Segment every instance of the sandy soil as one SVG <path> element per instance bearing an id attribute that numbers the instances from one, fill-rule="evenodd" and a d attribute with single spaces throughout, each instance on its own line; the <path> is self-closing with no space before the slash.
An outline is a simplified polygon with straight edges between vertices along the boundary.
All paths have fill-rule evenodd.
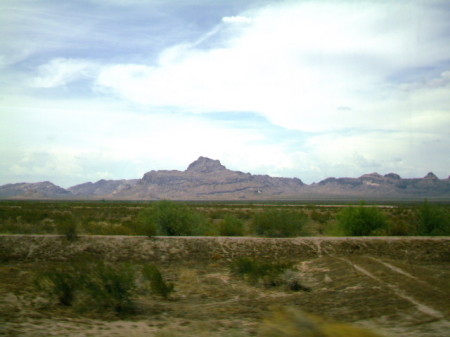
<path id="1" fill-rule="evenodd" d="M 37 263 L 18 262 L 0 264 L 0 336 L 192 336 L 254 336 L 262 319 L 278 306 L 294 306 L 307 312 L 370 328 L 387 336 L 445 337 L 450 329 L 450 297 L 449 288 L 450 271 L 447 263 L 411 263 L 393 259 L 381 259 L 368 256 L 336 257 L 325 256 L 296 262 L 298 276 L 311 291 L 294 292 L 276 288 L 269 289 L 252 286 L 230 273 L 226 264 L 219 262 L 206 264 L 182 263 L 165 264 L 160 267 L 174 284 L 176 290 L 171 299 L 167 300 L 152 296 L 141 296 L 136 299 L 141 311 L 133 317 L 119 318 L 114 315 L 100 315 L 92 313 L 79 314 L 70 309 L 49 304 L 42 294 L 38 294 L 32 289 L 31 276 L 40 267 Z"/>
<path id="2" fill-rule="evenodd" d="M 256 335 L 263 319 L 278 307 L 295 307 L 306 312 L 372 329 L 385 336 L 418 337 L 445 337 L 450 329 L 450 297 L 449 238 L 308 238 L 304 239 L 202 238 L 153 239 L 120 237 L 108 238 L 83 238 L 73 244 L 56 237 L 15 236 L 15 238 L 0 238 L 0 304 L 0 336 L 78 336 L 154 336 L 163 337 L 186 336 L 219 336 L 240 337 Z M 33 287 L 33 278 L 38 271 L 53 266 L 64 266 L 70 257 L 80 252 L 111 261 L 126 261 L 140 264 L 149 262 L 157 264 L 167 279 L 175 285 L 175 291 L 169 300 L 147 294 L 137 294 L 135 300 L 138 310 L 134 316 L 120 317 L 112 313 L 79 312 L 73 309 L 56 305 Z M 229 272 L 229 260 L 238 255 L 257 256 L 273 260 L 290 258 L 295 264 L 295 275 L 309 291 L 292 291 L 282 288 L 267 288 L 251 285 Z"/>

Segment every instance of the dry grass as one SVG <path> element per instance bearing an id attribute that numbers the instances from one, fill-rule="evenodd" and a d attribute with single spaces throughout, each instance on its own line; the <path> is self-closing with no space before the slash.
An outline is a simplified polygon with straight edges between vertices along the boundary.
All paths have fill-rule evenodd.
<path id="1" fill-rule="evenodd" d="M 156 263 L 166 281 L 174 284 L 174 291 L 168 299 L 148 293 L 136 293 L 133 298 L 137 309 L 136 313 L 125 318 L 117 316 L 114 312 L 78 312 L 72 308 L 53 304 L 44 294 L 37 292 L 32 283 L 35 274 L 40 270 L 49 270 L 56 267 L 64 267 L 66 262 L 42 262 L 30 263 L 10 261 L 0 264 L 0 335 L 32 337 L 53 335 L 60 336 L 117 336 L 136 337 L 147 336 L 170 337 L 186 336 L 215 337 L 247 337 L 251 336 L 270 337 L 285 337 L 308 336 L 305 331 L 309 327 L 313 330 L 311 336 L 338 337 L 361 337 L 378 336 L 354 326 L 372 327 L 385 336 L 441 337 L 446 335 L 450 310 L 447 299 L 449 295 L 448 281 L 450 274 L 447 262 L 424 262 L 411 264 L 406 261 L 358 256 L 342 258 L 328 256 L 295 261 L 296 276 L 312 291 L 290 291 L 280 287 L 269 288 L 259 285 L 252 285 L 229 272 L 229 262 L 221 260 L 197 262 L 187 261 Z M 426 314 L 417 303 L 442 314 L 441 319 Z M 406 296 L 397 296 L 396 289 Z M 361 272 L 363 268 L 371 277 Z"/>
<path id="2" fill-rule="evenodd" d="M 275 311 L 271 317 L 265 320 L 260 329 L 259 335 L 262 337 L 381 337 L 379 335 L 364 329 L 349 325 L 335 322 L 329 322 L 318 316 L 307 314 L 297 309 L 290 307 L 286 307 Z"/>
<path id="3" fill-rule="evenodd" d="M 183 336 L 216 337 L 298 337 L 373 337 L 377 335 L 355 326 L 372 327 L 386 336 L 447 337 L 450 313 L 448 281 L 450 277 L 448 245 L 395 239 L 380 245 L 381 241 L 325 240 L 264 241 L 247 238 L 206 240 L 201 239 L 171 241 L 142 238 L 92 238 L 86 235 L 74 243 L 60 238 L 4 238 L 0 254 L 0 336 L 42 337 L 50 336 L 141 337 L 145 336 L 174 337 Z M 132 299 L 137 311 L 125 318 L 112 311 L 85 311 L 81 313 L 72 307 L 58 305 L 33 286 L 33 280 L 39 271 L 65 267 L 72 257 L 84 258 L 89 255 L 106 260 L 128 262 L 134 264 L 155 263 L 167 281 L 175 287 L 168 299 L 144 291 L 134 293 Z M 20 226 L 25 232 L 53 233 L 58 223 L 64 221 L 69 213 L 75 215 L 83 225 L 81 233 L 116 234 L 135 234 L 134 221 L 143 205 L 95 203 L 89 204 L 31 203 L 1 204 L 0 214 L 6 227 Z M 229 260 L 239 255 L 256 257 L 269 261 L 296 256 L 294 272 L 289 278 L 296 279 L 310 291 L 291 291 L 282 287 L 267 288 L 257 282 L 253 285 L 229 272 Z M 314 208 L 292 206 L 299 211 L 306 212 L 312 220 L 304 225 L 310 234 L 323 235 L 332 226 L 338 207 Z M 256 213 L 263 211 L 266 206 L 250 207 L 204 205 L 195 209 L 206 213 L 216 225 L 227 214 L 233 214 L 248 225 Z M 410 224 L 416 215 L 416 208 L 383 209 L 396 223 Z M 401 235 L 409 234 L 409 228 L 400 226 L 394 230 Z M 66 262 L 50 262 L 57 257 Z"/>

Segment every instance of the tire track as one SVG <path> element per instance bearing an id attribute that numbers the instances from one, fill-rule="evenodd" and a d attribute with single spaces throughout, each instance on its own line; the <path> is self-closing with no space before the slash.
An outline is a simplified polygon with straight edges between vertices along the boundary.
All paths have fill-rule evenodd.
<path id="1" fill-rule="evenodd" d="M 344 261 L 351 266 L 356 270 L 362 274 L 390 289 L 395 295 L 406 300 L 415 306 L 416 310 L 433 318 L 437 320 L 445 320 L 445 315 L 441 312 L 430 306 L 421 302 L 415 298 L 407 294 L 401 289 L 395 285 L 390 283 L 386 282 L 358 264 L 346 258 L 339 258 Z"/>
<path id="2" fill-rule="evenodd" d="M 434 291 L 438 292 L 444 295 L 448 294 L 431 284 L 427 283 L 429 282 L 424 281 L 409 273 L 400 268 L 393 265 L 389 263 L 373 257 L 367 257 L 370 259 L 378 263 L 383 265 L 390 270 L 415 281 L 430 288 Z"/>

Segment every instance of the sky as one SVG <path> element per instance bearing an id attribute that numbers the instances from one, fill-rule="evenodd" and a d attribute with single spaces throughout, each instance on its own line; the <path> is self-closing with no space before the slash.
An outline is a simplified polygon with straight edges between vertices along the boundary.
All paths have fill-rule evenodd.
<path id="1" fill-rule="evenodd" d="M 300 178 L 307 184 L 331 177 L 356 177 L 373 172 L 384 174 L 395 172 L 405 178 L 422 177 L 432 170 L 441 180 L 450 176 L 450 0 L 371 1 L 211 0 L 1 0 L 0 6 L 0 185 L 8 183 L 50 181 L 63 187 L 104 179 L 138 179 L 147 171 L 164 169 L 183 170 L 201 155 L 218 160 L 229 169 L 258 174 Z"/>

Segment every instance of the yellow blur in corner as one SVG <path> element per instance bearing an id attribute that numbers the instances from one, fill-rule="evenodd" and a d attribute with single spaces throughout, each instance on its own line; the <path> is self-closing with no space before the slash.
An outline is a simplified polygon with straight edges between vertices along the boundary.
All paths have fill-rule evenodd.
<path id="1" fill-rule="evenodd" d="M 259 337 L 382 337 L 382 336 L 358 327 L 340 323 L 326 321 L 319 317 L 305 313 L 293 308 L 289 307 L 276 310 L 273 315 L 265 320 L 261 327 Z"/>

